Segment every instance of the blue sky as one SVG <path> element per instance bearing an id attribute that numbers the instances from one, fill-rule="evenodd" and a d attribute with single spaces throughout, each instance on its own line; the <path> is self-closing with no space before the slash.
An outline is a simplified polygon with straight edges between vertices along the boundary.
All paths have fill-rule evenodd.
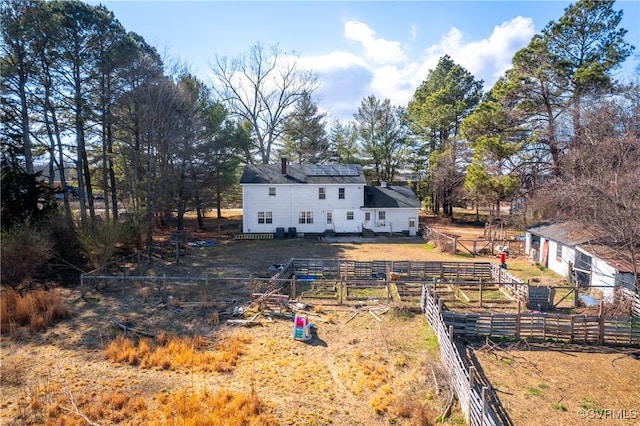
<path id="1" fill-rule="evenodd" d="M 558 0 L 550 1 L 332 1 L 103 1 L 99 2 L 111 10 L 126 29 L 140 34 L 162 54 L 173 60 L 187 64 L 195 75 L 210 83 L 210 64 L 216 56 L 234 57 L 246 52 L 258 42 L 267 47 L 278 44 L 283 51 L 296 51 L 302 66 L 313 69 L 319 76 L 320 88 L 314 95 L 320 109 L 331 118 L 352 119 L 363 97 L 373 94 L 380 99 L 389 98 L 394 105 L 406 105 L 415 90 L 445 53 L 479 79 L 485 80 L 485 90 L 489 90 L 495 81 L 509 66 L 514 53 L 528 44 L 533 35 L 540 32 L 549 21 L 559 19 L 571 2 Z M 629 77 L 640 58 L 640 2 L 636 0 L 618 0 L 614 8 L 624 10 L 623 27 L 628 30 L 627 41 L 636 46 L 634 56 L 624 67 L 624 75 Z"/>

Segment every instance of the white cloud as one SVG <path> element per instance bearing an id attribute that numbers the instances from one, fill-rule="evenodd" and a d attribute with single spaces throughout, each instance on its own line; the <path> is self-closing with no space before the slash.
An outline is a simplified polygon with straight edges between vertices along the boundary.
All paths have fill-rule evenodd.
<path id="1" fill-rule="evenodd" d="M 416 40 L 418 33 L 418 29 L 416 25 L 414 24 L 413 24 L 410 29 L 410 39 L 412 42 Z"/>
<path id="2" fill-rule="evenodd" d="M 466 42 L 463 33 L 454 27 L 441 39 L 439 44 L 429 47 L 426 51 L 426 62 L 436 56 L 440 57 L 447 54 L 457 63 L 465 68 L 478 79 L 483 79 L 485 83 L 485 88 L 489 89 L 493 84 L 511 65 L 511 61 L 515 53 L 529 42 L 535 33 L 535 28 L 533 22 L 530 18 L 517 17 L 496 27 L 488 38 L 477 41 Z"/>
<path id="3" fill-rule="evenodd" d="M 521 48 L 526 46 L 536 32 L 531 18 L 516 17 L 495 27 L 488 38 L 476 41 L 466 41 L 464 35 L 459 29 L 452 27 L 446 35 L 442 37 L 439 43 L 426 49 L 422 58 L 404 64 L 400 67 L 395 66 L 376 67 L 372 68 L 373 78 L 370 87 L 376 96 L 382 98 L 389 98 L 395 105 L 407 105 L 416 89 L 428 75 L 429 71 L 435 68 L 440 58 L 447 53 L 453 61 L 467 69 L 475 78 L 485 80 L 484 90 L 489 90 L 495 82 L 511 65 L 511 61 L 515 53 Z"/>
<path id="4" fill-rule="evenodd" d="M 400 43 L 395 41 L 390 41 L 380 38 L 376 38 L 375 32 L 364 23 L 352 20 L 345 23 L 344 35 L 348 40 L 352 40 L 361 43 L 364 50 L 364 55 L 373 61 L 382 64 L 395 64 L 404 62 L 407 58 L 403 51 Z"/>
<path id="5" fill-rule="evenodd" d="M 531 18 L 518 17 L 494 27 L 488 38 L 474 41 L 466 39 L 465 33 L 453 26 L 435 45 L 422 49 L 423 55 L 418 58 L 409 58 L 418 28 L 411 26 L 404 50 L 401 42 L 376 38 L 375 31 L 362 22 L 350 21 L 345 23 L 344 35 L 349 40 L 359 42 L 363 49 L 360 55 L 343 51 L 335 51 L 325 55 L 301 58 L 301 65 L 319 73 L 321 102 L 320 109 L 326 104 L 328 113 L 341 119 L 350 119 L 357 110 L 363 97 L 373 94 L 381 100 L 388 98 L 395 105 L 406 106 L 420 84 L 427 78 L 429 71 L 435 68 L 440 58 L 446 54 L 470 72 L 475 78 L 485 80 L 484 89 L 488 91 L 510 65 L 513 56 L 520 48 L 525 47 L 536 32 Z"/>
<path id="6" fill-rule="evenodd" d="M 303 57 L 299 59 L 300 66 L 319 73 L 330 72 L 334 70 L 347 69 L 355 67 L 360 68 L 369 68 L 369 66 L 365 59 L 361 57 L 351 53 L 340 51 L 335 51 L 325 55 Z"/>

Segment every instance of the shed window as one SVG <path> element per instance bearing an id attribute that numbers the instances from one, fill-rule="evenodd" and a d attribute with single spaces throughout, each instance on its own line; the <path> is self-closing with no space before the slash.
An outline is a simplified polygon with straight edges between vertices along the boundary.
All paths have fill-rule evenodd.
<path id="1" fill-rule="evenodd" d="M 557 249 L 556 256 L 557 260 L 560 260 L 562 257 L 563 245 L 559 243 L 557 243 Z"/>
<path id="2" fill-rule="evenodd" d="M 276 194 L 276 188 L 274 187 L 269 187 L 269 196 L 275 196 Z"/>

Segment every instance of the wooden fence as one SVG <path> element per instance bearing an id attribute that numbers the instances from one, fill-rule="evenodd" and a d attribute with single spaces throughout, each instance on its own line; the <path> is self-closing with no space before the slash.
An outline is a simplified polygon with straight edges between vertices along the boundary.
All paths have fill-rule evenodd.
<path id="1" fill-rule="evenodd" d="M 563 342 L 574 343 L 624 345 L 640 345 L 640 317 L 619 317 L 599 315 L 576 315 L 538 312 L 516 313 L 474 313 L 442 312 L 445 324 L 452 327 L 456 335 L 471 337 L 486 337 L 504 339 Z"/>
<path id="2" fill-rule="evenodd" d="M 453 262 L 431 261 L 390 261 L 384 260 L 362 261 L 331 259 L 315 259 L 293 258 L 285 266 L 291 275 L 283 277 L 288 278 L 292 275 L 301 276 L 310 276 L 320 279 L 391 279 L 401 281 L 414 281 L 435 280 L 462 281 L 466 280 L 475 281 L 481 280 L 486 281 L 490 280 L 492 275 L 492 264 L 488 262 Z"/>
<path id="3" fill-rule="evenodd" d="M 448 370 L 463 413 L 467 423 L 473 426 L 478 425 L 495 425 L 504 424 L 499 419 L 494 408 L 495 397 L 491 397 L 489 387 L 481 385 L 474 369 L 467 368 L 453 340 L 454 330 L 446 325 L 442 315 L 442 304 L 437 301 L 434 293 L 425 285 L 422 292 L 422 308 L 429 323 L 437 335 L 442 359 L 445 366 Z"/>
<path id="4" fill-rule="evenodd" d="M 502 339 L 521 339 L 560 342 L 640 346 L 640 318 L 635 316 L 625 317 L 608 316 L 602 315 L 602 309 L 599 315 L 575 315 L 535 312 L 510 314 L 500 313 L 462 313 L 446 311 L 442 302 L 428 285 L 423 285 L 421 307 L 438 338 L 442 358 L 452 378 L 454 387 L 467 423 L 474 425 L 489 425 L 505 423 L 504 419 L 499 419 L 496 399 L 494 395 L 490 395 L 488 387 L 480 387 L 473 367 L 467 368 L 453 341 L 453 336 L 479 337 L 490 337 Z"/>
<path id="5" fill-rule="evenodd" d="M 630 300 L 632 305 L 631 310 L 632 315 L 636 317 L 640 317 L 640 295 L 637 293 L 627 288 L 622 287 L 620 291 L 621 296 L 626 299 Z"/>
<path id="6" fill-rule="evenodd" d="M 529 296 L 529 285 L 513 276 L 504 268 L 497 264 L 491 264 L 491 279 L 500 284 L 501 288 L 513 297 L 526 303 Z"/>

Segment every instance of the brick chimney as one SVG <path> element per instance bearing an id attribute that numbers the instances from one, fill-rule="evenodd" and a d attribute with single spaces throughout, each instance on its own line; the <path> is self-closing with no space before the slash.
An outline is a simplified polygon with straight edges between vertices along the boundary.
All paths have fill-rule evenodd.
<path id="1" fill-rule="evenodd" d="M 287 159 L 283 157 L 282 159 L 281 157 L 281 171 L 282 175 L 287 175 Z"/>

